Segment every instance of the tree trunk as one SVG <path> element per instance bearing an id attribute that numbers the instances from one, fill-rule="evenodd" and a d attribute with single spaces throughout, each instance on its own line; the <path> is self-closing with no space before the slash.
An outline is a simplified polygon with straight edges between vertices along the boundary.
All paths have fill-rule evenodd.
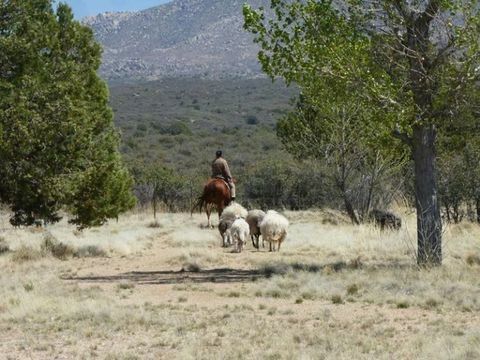
<path id="1" fill-rule="evenodd" d="M 344 202 L 346 210 L 347 213 L 351 220 L 353 224 L 358 225 L 360 224 L 360 222 L 356 214 L 353 206 L 347 195 L 347 194 L 344 193 Z"/>
<path id="2" fill-rule="evenodd" d="M 360 225 L 360 222 L 355 212 L 354 207 L 352 203 L 349 198 L 344 180 L 339 180 L 337 177 L 336 182 L 336 184 L 339 189 L 341 192 L 343 197 L 345 208 L 345 209 L 353 224 L 358 225 Z"/>
<path id="3" fill-rule="evenodd" d="M 476 201 L 476 217 L 477 223 L 479 223 L 480 225 L 480 198 L 477 198 Z"/>
<path id="4" fill-rule="evenodd" d="M 416 204 L 417 216 L 418 255 L 417 259 L 419 266 L 436 265 L 440 265 L 442 261 L 442 226 L 438 202 L 436 179 L 436 157 L 435 148 L 436 130 L 433 125 L 414 126 L 412 142 L 415 173 Z"/>
<path id="5" fill-rule="evenodd" d="M 153 206 L 154 218 L 156 221 L 157 207 L 157 200 L 156 196 L 154 196 L 153 201 Z"/>
<path id="6" fill-rule="evenodd" d="M 447 223 L 450 223 L 451 222 L 450 207 L 449 205 L 445 205 L 446 213 Z"/>

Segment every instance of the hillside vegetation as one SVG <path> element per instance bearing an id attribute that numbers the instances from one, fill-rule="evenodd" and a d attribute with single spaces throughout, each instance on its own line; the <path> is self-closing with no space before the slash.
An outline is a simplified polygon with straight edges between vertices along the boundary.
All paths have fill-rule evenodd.
<path id="1" fill-rule="evenodd" d="M 115 113 L 115 121 L 122 134 L 123 145 L 121 149 L 124 156 L 133 167 L 139 160 L 148 162 L 157 161 L 181 173 L 198 171 L 208 177 L 211 163 L 217 148 L 223 149 L 235 175 L 241 173 L 250 166 L 267 159 L 288 156 L 281 149 L 281 144 L 275 133 L 276 121 L 292 108 L 292 99 L 297 93 L 296 89 L 286 87 L 280 82 L 273 83 L 267 79 L 208 80 L 184 78 L 178 79 L 166 79 L 152 82 L 127 84 L 115 83 L 111 84 L 111 104 Z"/>

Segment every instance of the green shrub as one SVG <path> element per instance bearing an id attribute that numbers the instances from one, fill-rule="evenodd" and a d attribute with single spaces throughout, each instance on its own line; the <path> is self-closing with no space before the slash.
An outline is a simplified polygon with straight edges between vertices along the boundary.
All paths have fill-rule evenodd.
<path id="1" fill-rule="evenodd" d="M 347 294 L 350 295 L 356 295 L 358 293 L 359 289 L 359 288 L 356 284 L 352 284 L 347 287 Z"/>
<path id="2" fill-rule="evenodd" d="M 476 265 L 480 265 L 480 256 L 472 253 L 472 254 L 467 255 L 466 259 L 466 263 L 471 266 Z"/>
<path id="3" fill-rule="evenodd" d="M 127 281 L 123 281 L 116 285 L 119 290 L 124 290 L 133 289 L 135 286 L 135 284 Z"/>
<path id="4" fill-rule="evenodd" d="M 246 117 L 246 123 L 249 125 L 255 125 L 259 124 L 259 120 L 258 120 L 257 116 L 253 115 L 250 115 Z"/>
<path id="5" fill-rule="evenodd" d="M 336 295 L 332 295 L 331 300 L 333 304 L 342 304 L 343 302 L 342 296 L 338 294 L 334 294 Z"/>
<path id="6" fill-rule="evenodd" d="M 402 301 L 398 301 L 396 305 L 398 309 L 405 309 L 409 307 L 410 306 L 409 302 L 405 300 L 400 300 Z"/>

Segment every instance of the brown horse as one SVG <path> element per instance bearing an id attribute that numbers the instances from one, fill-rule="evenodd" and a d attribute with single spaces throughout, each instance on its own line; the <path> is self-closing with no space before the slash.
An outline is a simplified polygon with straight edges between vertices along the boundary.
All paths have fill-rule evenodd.
<path id="1" fill-rule="evenodd" d="M 212 209 L 212 206 L 216 206 L 217 211 L 220 217 L 224 209 L 229 205 L 231 201 L 230 190 L 228 184 L 222 179 L 216 178 L 208 181 L 204 187 L 203 193 L 198 200 L 192 209 L 192 215 L 195 209 L 199 209 L 201 212 L 204 206 L 207 215 L 208 223 L 208 227 L 212 227 L 210 217 Z"/>

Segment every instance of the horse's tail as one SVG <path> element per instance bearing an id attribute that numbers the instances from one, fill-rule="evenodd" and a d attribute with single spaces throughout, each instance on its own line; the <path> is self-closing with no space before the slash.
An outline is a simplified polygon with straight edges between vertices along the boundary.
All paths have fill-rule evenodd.
<path id="1" fill-rule="evenodd" d="M 191 210 L 191 216 L 193 216 L 193 212 L 198 209 L 201 212 L 205 204 L 205 200 L 203 195 L 199 197 L 193 206 Z"/>

